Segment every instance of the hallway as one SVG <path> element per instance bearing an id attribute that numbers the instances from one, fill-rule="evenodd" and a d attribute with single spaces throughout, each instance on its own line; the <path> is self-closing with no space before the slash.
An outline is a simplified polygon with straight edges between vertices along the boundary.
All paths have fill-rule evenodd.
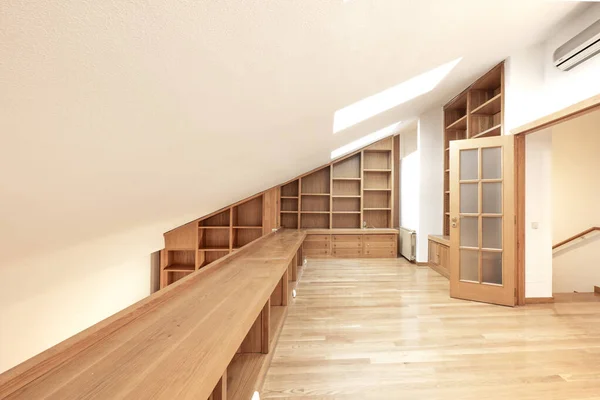
<path id="1" fill-rule="evenodd" d="M 293 301 L 261 393 L 261 399 L 501 399 L 600 399 L 600 304 L 594 302 L 535 305 L 514 309 L 451 299 L 448 295 L 448 281 L 427 267 L 415 266 L 403 260 L 332 260 L 311 260 L 301 272 L 297 298 Z"/>

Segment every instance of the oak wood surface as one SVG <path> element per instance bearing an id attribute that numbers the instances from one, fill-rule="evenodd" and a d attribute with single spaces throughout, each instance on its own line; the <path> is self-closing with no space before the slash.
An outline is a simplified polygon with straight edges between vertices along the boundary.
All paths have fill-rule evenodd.
<path id="1" fill-rule="evenodd" d="M 541 304 L 512 308 L 454 299 L 448 297 L 449 281 L 427 267 L 417 267 L 404 260 L 329 260 L 310 260 L 304 268 L 297 296 L 292 302 L 261 392 L 261 399 L 296 400 L 363 400 L 429 399 L 491 400 L 520 399 L 584 400 L 598 399 L 600 384 L 600 312 L 599 303 Z"/>
<path id="2" fill-rule="evenodd" d="M 210 395 L 283 275 L 287 283 L 287 270 L 306 234 L 301 231 L 283 230 L 265 236 L 253 244 L 202 270 L 196 272 L 97 325 L 9 371 L 0 376 L 0 398 L 15 399 L 61 399 L 102 398 L 207 399 Z"/>

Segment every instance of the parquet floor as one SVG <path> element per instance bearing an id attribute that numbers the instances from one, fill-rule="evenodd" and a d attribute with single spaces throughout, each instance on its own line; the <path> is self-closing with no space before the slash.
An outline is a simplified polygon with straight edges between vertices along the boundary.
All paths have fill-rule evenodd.
<path id="1" fill-rule="evenodd" d="M 448 281 L 427 267 L 417 267 L 403 260 L 337 260 L 311 260 L 302 270 L 297 297 L 293 301 L 261 394 L 262 399 L 416 399 L 422 400 L 447 399 L 600 399 L 600 302 L 580 302 L 534 305 L 514 309 L 452 299 L 448 297 Z"/>

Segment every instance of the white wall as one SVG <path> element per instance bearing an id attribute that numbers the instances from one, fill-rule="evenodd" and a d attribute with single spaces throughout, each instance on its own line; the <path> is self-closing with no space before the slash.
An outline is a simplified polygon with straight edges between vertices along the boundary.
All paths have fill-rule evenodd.
<path id="1" fill-rule="evenodd" d="M 600 226 L 600 156 L 600 110 L 560 124 L 552 128 L 553 155 L 551 168 L 553 181 L 552 200 L 552 219 L 553 223 L 552 238 L 553 243 L 557 243 L 594 226 Z M 600 235 L 593 235 L 588 239 L 560 249 L 554 253 L 553 264 L 553 293 L 580 292 L 592 292 L 594 284 L 600 286 Z"/>
<path id="2" fill-rule="evenodd" d="M 151 253 L 163 247 L 162 233 L 192 218 L 147 226 L 89 242 L 56 252 L 23 259 L 3 265 L 0 271 L 0 373 L 89 327 L 143 298 L 151 294 Z"/>
<path id="3" fill-rule="evenodd" d="M 440 106 L 426 112 L 420 116 L 418 134 L 418 146 L 420 154 L 419 206 L 419 226 L 417 230 L 417 262 L 426 262 L 428 258 L 428 234 L 442 234 L 443 230 L 443 157 L 444 153 L 443 142 L 443 111 Z"/>
<path id="4" fill-rule="evenodd" d="M 400 178 L 400 226 L 409 229 L 417 231 L 419 227 L 419 202 L 420 160 L 420 154 L 418 148 L 418 134 L 416 129 L 400 134 L 400 167 L 401 171 Z"/>
<path id="5" fill-rule="evenodd" d="M 526 136 L 526 183 L 527 187 L 526 200 L 526 230 L 525 234 L 526 246 L 525 252 L 526 274 L 525 278 L 526 282 L 525 293 L 526 298 L 541 297 L 552 297 L 552 210 L 551 206 L 552 188 L 552 155 L 553 145 L 551 128 Z"/>
<path id="6" fill-rule="evenodd" d="M 510 56 L 507 60 L 505 82 L 506 90 L 505 133 L 526 123 L 559 110 L 600 93 L 600 80 L 597 75 L 600 70 L 600 56 L 596 56 L 568 72 L 559 71 L 553 64 L 553 54 L 556 49 L 600 18 L 600 4 L 592 4 L 581 13 L 560 25 L 547 40 L 542 43 L 530 47 Z"/>

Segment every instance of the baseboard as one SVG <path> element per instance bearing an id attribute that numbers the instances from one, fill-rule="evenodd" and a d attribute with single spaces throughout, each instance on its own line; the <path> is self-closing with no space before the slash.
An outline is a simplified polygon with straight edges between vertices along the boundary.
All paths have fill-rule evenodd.
<path id="1" fill-rule="evenodd" d="M 429 266 L 429 263 L 427 262 L 413 262 L 418 266 Z"/>
<path id="2" fill-rule="evenodd" d="M 531 304 L 543 304 L 554 303 L 554 297 L 539 297 L 535 298 L 525 298 L 525 303 L 526 305 Z"/>

